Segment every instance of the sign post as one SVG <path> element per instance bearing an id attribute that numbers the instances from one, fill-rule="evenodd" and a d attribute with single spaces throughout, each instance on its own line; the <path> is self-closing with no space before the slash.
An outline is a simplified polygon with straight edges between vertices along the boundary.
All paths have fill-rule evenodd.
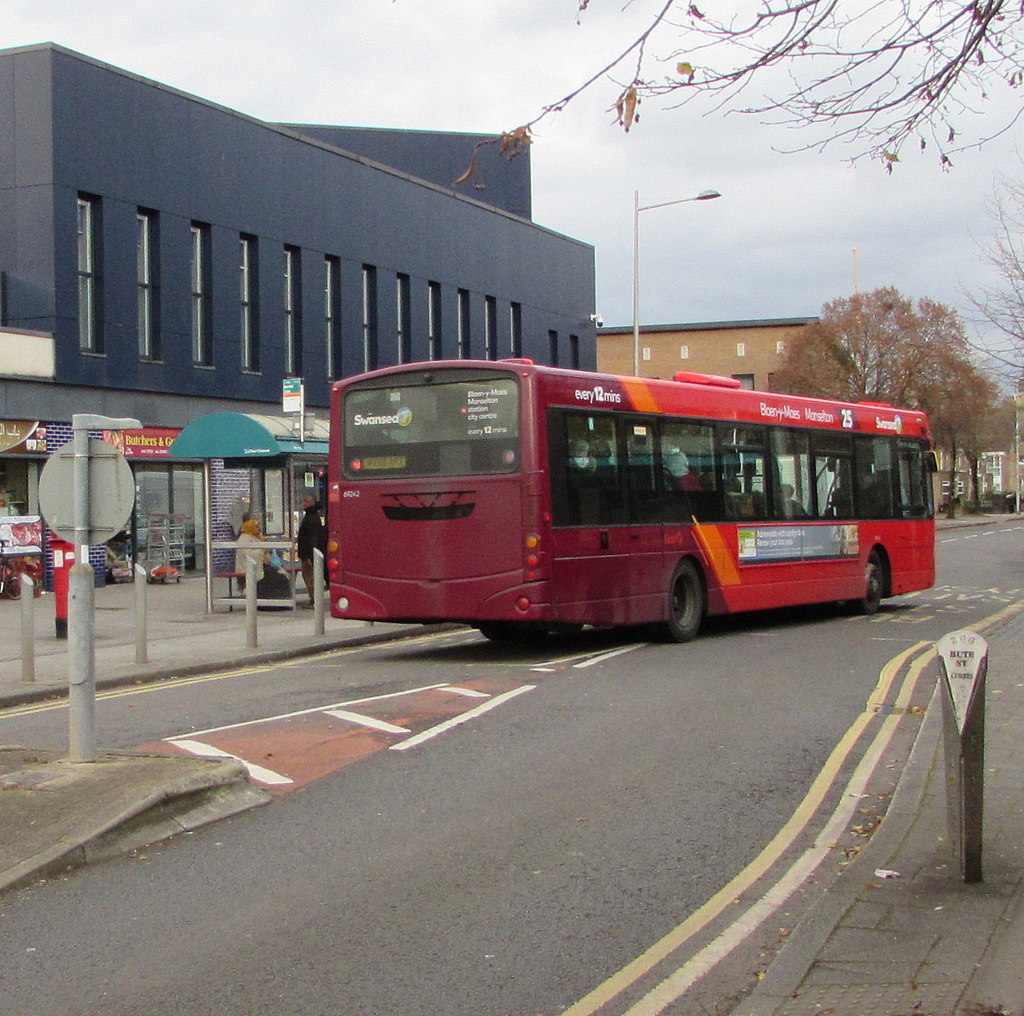
<path id="1" fill-rule="evenodd" d="M 299 413 L 299 420 L 300 442 L 305 442 L 304 384 L 302 378 L 284 378 L 282 382 L 282 412 L 287 413 Z"/>
<path id="2" fill-rule="evenodd" d="M 62 451 L 48 461 L 39 478 L 39 500 L 45 519 L 57 534 L 68 538 L 77 548 L 78 563 L 70 569 L 68 605 L 69 743 L 70 762 L 96 762 L 95 718 L 94 573 L 89 561 L 90 546 L 108 541 L 125 525 L 134 503 L 134 481 L 130 468 L 117 450 L 97 439 L 90 440 L 89 430 L 120 430 L 141 428 L 139 420 L 119 419 L 92 414 L 73 414 L 72 421 L 73 438 L 69 455 Z M 69 491 L 72 511 L 67 514 Z"/>
<path id="3" fill-rule="evenodd" d="M 985 683 L 989 647 L 982 637 L 971 631 L 961 630 L 946 634 L 936 645 L 941 671 L 942 702 L 949 837 L 954 846 L 964 882 L 982 882 L 982 849 L 984 774 Z"/>

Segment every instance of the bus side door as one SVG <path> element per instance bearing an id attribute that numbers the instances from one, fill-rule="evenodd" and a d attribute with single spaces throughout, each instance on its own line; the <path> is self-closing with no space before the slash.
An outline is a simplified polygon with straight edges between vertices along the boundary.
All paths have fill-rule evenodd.
<path id="1" fill-rule="evenodd" d="M 655 423 L 650 419 L 625 417 L 619 420 L 622 436 L 623 459 L 628 501 L 628 518 L 625 537 L 628 572 L 629 623 L 644 623 L 662 619 L 666 594 L 664 531 L 663 524 L 666 499 L 666 486 L 655 448 Z"/>
<path id="2" fill-rule="evenodd" d="M 549 422 L 549 462 L 552 498 L 554 559 L 553 564 L 552 598 L 559 616 L 589 624 L 627 624 L 630 584 L 630 541 L 627 526 L 627 497 L 614 415 L 605 413 L 554 411 Z"/>

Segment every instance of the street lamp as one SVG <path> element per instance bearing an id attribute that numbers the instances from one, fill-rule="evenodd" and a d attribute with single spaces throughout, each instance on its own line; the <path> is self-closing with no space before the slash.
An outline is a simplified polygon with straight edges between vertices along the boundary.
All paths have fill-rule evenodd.
<path id="1" fill-rule="evenodd" d="M 1019 389 L 1021 383 L 1019 380 L 1018 390 L 1014 395 L 1014 460 L 1013 471 L 1014 493 L 1014 510 L 1018 515 L 1021 511 L 1021 475 L 1020 462 L 1021 450 L 1020 417 L 1024 394 Z"/>
<path id="2" fill-rule="evenodd" d="M 640 206 L 638 189 L 634 191 L 633 236 L 633 371 L 635 376 L 639 376 L 640 372 L 639 282 L 639 222 L 640 212 L 688 202 L 709 200 L 718 198 L 722 195 L 717 190 L 707 189 L 693 197 Z"/>

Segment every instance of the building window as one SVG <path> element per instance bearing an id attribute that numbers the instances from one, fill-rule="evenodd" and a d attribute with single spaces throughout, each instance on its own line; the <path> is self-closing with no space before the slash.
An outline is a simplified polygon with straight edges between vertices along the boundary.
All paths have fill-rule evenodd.
<path id="1" fill-rule="evenodd" d="M 736 357 L 745 357 L 746 353 L 745 343 L 741 342 L 736 344 Z"/>
<path id="2" fill-rule="evenodd" d="M 558 332 L 554 330 L 548 330 L 548 361 L 551 366 L 557 366 L 559 363 L 559 341 Z"/>
<path id="3" fill-rule="evenodd" d="M 647 362 L 652 359 L 652 351 L 651 347 L 642 347 L 641 355 L 643 361 Z"/>
<path id="4" fill-rule="evenodd" d="M 522 356 L 522 308 L 520 303 L 512 302 L 510 305 L 510 318 L 511 356 L 518 358 Z"/>
<path id="5" fill-rule="evenodd" d="M 740 382 L 741 388 L 747 390 L 753 390 L 755 386 L 754 374 L 733 374 L 732 377 Z"/>
<path id="6" fill-rule="evenodd" d="M 364 369 L 371 370 L 376 368 L 378 361 L 377 338 L 377 276 L 375 266 L 363 265 L 362 270 L 362 317 Z"/>
<path id="7" fill-rule="evenodd" d="M 100 225 L 100 203 L 98 198 L 79 194 L 77 205 L 77 256 L 79 347 L 83 352 L 102 353 L 103 348 L 99 306 L 99 255 L 98 240 Z"/>
<path id="8" fill-rule="evenodd" d="M 785 349 L 786 345 L 784 341 L 776 341 L 775 351 L 777 355 L 782 355 L 785 353 Z"/>
<path id="9" fill-rule="evenodd" d="M 686 345 L 681 345 L 679 352 L 679 357 L 681 360 L 685 360 L 689 358 L 689 347 Z"/>
<path id="10" fill-rule="evenodd" d="M 471 333 L 470 294 L 468 290 L 458 289 L 458 332 L 457 339 L 458 345 L 457 356 L 462 359 L 471 357 Z"/>
<path id="11" fill-rule="evenodd" d="M 442 304 L 441 285 L 431 280 L 428 284 L 428 355 L 430 360 L 437 360 L 443 358 L 442 327 Z"/>
<path id="12" fill-rule="evenodd" d="M 411 350 L 410 289 L 410 276 L 401 273 L 396 276 L 396 322 L 398 363 L 409 363 L 412 359 Z"/>
<path id="13" fill-rule="evenodd" d="M 137 326 L 138 350 L 140 358 L 146 360 L 158 360 L 160 356 L 157 276 L 158 266 L 156 255 L 158 248 L 158 217 L 155 211 L 139 209 L 137 213 Z"/>
<path id="14" fill-rule="evenodd" d="M 569 334 L 569 341 L 570 367 L 573 369 L 580 369 L 580 343 L 579 336 L 574 334 Z"/>
<path id="15" fill-rule="evenodd" d="M 258 304 L 258 244 L 256 236 L 241 235 L 239 243 L 240 263 L 239 292 L 240 321 L 241 366 L 244 371 L 258 372 L 260 368 L 260 346 Z"/>
<path id="16" fill-rule="evenodd" d="M 191 226 L 191 338 L 193 363 L 198 366 L 212 366 L 212 351 L 210 320 L 210 225 L 193 222 Z"/>
<path id="17" fill-rule="evenodd" d="M 487 359 L 493 360 L 497 359 L 497 302 L 495 297 L 488 295 L 485 299 L 485 355 Z"/>
<path id="18" fill-rule="evenodd" d="M 299 248 L 292 246 L 285 246 L 284 251 L 284 325 L 285 376 L 300 377 L 302 372 L 301 283 L 301 254 Z"/>
<path id="19" fill-rule="evenodd" d="M 325 259 L 324 307 L 327 366 L 327 378 L 333 381 L 340 376 L 342 363 L 341 348 L 341 262 L 339 257 L 328 255 Z"/>

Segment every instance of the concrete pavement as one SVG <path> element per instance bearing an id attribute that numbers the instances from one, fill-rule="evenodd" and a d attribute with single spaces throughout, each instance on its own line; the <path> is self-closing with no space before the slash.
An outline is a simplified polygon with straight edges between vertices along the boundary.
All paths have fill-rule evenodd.
<path id="1" fill-rule="evenodd" d="M 944 770 L 937 700 L 929 706 L 910 759 L 881 825 L 855 859 L 792 932 L 754 990 L 733 1012 L 733 1016 L 1018 1016 L 1024 1014 L 1024 786 L 1024 615 L 1016 614 L 985 635 L 990 647 L 987 706 L 984 882 L 964 885 L 947 840 Z M 148 843 L 266 801 L 236 762 L 103 751 L 95 764 L 71 764 L 50 753 L 0 746 L 0 889 Z M 259 647 L 245 647 L 245 617 L 241 612 L 206 615 L 203 581 L 189 578 L 176 585 L 148 587 L 148 663 L 135 663 L 134 590 L 129 584 L 96 590 L 96 675 L 99 688 L 319 651 L 344 644 L 398 637 L 422 629 L 326 620 L 325 635 L 314 635 L 312 610 L 259 613 Z M 21 679 L 18 602 L 0 601 L 0 707 L 62 694 L 67 683 L 67 644 L 53 638 L 52 599 L 35 602 L 35 680 L 30 686 Z M 690 1016 L 684 998 L 659 1011 Z M 994 519 L 942 522 L 942 528 Z"/>

